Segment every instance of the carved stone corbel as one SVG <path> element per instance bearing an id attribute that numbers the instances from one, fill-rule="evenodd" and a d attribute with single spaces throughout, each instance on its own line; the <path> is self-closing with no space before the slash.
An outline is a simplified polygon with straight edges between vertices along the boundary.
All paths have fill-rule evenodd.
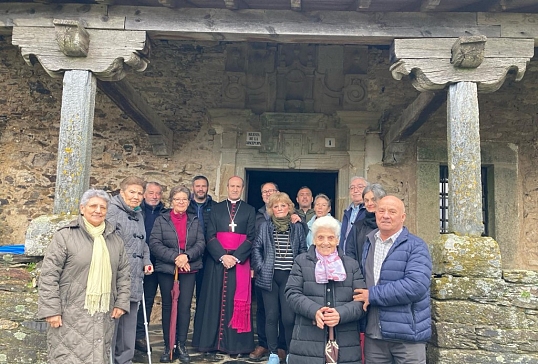
<path id="1" fill-rule="evenodd" d="M 88 37 L 91 41 L 88 46 L 86 56 L 80 56 L 83 52 L 83 28 L 75 22 L 63 20 L 55 20 L 59 27 L 67 27 L 72 29 L 63 30 L 64 33 L 70 33 L 73 41 L 71 45 L 67 45 L 68 40 L 62 42 L 63 48 L 57 39 L 58 29 L 51 27 L 13 27 L 12 43 L 20 48 L 22 56 L 29 65 L 33 65 L 33 60 L 37 59 L 41 64 L 47 73 L 53 77 L 61 77 L 66 70 L 85 70 L 90 71 L 99 79 L 103 81 L 119 81 L 125 76 L 125 64 L 135 71 L 141 71 L 145 70 L 149 61 L 147 57 L 149 50 L 145 31 L 132 31 L 87 29 Z"/>
<path id="2" fill-rule="evenodd" d="M 461 82 L 473 82 L 477 84 L 479 92 L 494 92 L 504 83 L 507 73 L 511 70 L 516 70 L 515 81 L 521 80 L 525 72 L 527 64 L 534 53 L 534 39 L 514 39 L 498 38 L 488 39 L 485 43 L 483 61 L 479 62 L 481 58 L 479 50 L 473 50 L 475 61 L 462 60 L 456 68 L 452 62 L 452 48 L 457 39 L 453 38 L 431 39 L 397 39 L 392 43 L 391 56 L 392 65 L 390 69 L 394 78 L 399 81 L 403 76 L 412 75 L 413 86 L 420 91 L 433 91 L 445 88 L 446 85 Z M 461 65 L 472 66 L 479 64 L 474 68 L 465 68 Z M 454 58 L 463 58 L 459 55 Z"/>

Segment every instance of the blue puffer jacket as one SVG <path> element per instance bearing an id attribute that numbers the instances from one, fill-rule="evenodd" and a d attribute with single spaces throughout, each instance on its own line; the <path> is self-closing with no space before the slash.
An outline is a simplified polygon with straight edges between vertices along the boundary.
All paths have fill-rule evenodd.
<path id="1" fill-rule="evenodd" d="M 371 306 L 378 306 L 381 329 L 381 333 L 384 339 L 418 342 L 424 342 L 430 340 L 431 332 L 430 286 L 432 263 L 428 248 L 424 241 L 411 233 L 404 227 L 401 233 L 389 251 L 381 267 L 380 277 L 377 285 L 369 287 L 369 301 Z M 377 229 L 368 234 L 363 250 L 362 267 L 365 267 L 366 260 Z M 363 271 L 365 278 L 367 273 Z"/>
<path id="2" fill-rule="evenodd" d="M 267 220 L 262 223 L 259 229 L 256 240 L 252 248 L 251 257 L 251 264 L 256 274 L 256 278 L 255 282 L 256 286 L 268 291 L 272 290 L 273 275 L 275 259 L 275 246 L 273 234 L 274 230 L 274 226 L 271 220 Z M 290 226 L 290 242 L 292 249 L 294 258 L 306 251 L 306 241 L 304 229 L 301 223 L 292 223 Z"/>

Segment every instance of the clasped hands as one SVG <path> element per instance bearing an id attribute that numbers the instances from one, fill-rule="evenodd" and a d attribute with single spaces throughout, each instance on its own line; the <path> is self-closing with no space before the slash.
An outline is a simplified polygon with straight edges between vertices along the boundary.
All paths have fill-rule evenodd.
<path id="1" fill-rule="evenodd" d="M 188 258 L 186 254 L 179 254 L 175 259 L 175 264 L 178 268 L 181 271 L 186 272 L 190 272 L 190 265 L 188 261 Z"/>
<path id="2" fill-rule="evenodd" d="M 315 318 L 316 326 L 321 329 L 323 329 L 325 324 L 329 327 L 333 327 L 337 325 L 340 320 L 340 316 L 337 310 L 334 308 L 326 307 L 326 306 L 319 309 L 316 313 Z"/>
<path id="3" fill-rule="evenodd" d="M 230 269 L 234 267 L 237 263 L 237 260 L 233 255 L 225 254 L 220 259 L 223 265 L 226 269 Z"/>

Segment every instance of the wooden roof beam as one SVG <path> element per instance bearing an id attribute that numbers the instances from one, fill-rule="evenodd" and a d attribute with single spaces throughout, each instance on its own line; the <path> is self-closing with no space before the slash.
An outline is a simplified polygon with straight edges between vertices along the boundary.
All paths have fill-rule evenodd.
<path id="1" fill-rule="evenodd" d="M 441 1 L 442 0 L 422 0 L 420 11 L 430 11 L 434 10 L 440 5 Z"/>
<path id="2" fill-rule="evenodd" d="M 442 91 L 436 92 L 427 91 L 420 93 L 418 97 L 404 110 L 398 119 L 384 134 L 384 163 L 397 163 L 396 153 L 402 149 L 398 147 L 426 122 L 430 115 L 437 111 L 446 100 L 446 92 Z"/>
<path id="3" fill-rule="evenodd" d="M 166 126 L 141 94 L 124 78 L 120 81 L 108 82 L 97 79 L 97 87 L 104 93 L 127 115 L 147 133 L 155 155 L 162 156 L 172 155 L 173 151 L 173 132 Z"/>

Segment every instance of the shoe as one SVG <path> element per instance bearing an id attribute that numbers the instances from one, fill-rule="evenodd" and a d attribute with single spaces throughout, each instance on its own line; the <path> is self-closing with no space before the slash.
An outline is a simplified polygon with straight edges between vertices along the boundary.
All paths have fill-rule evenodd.
<path id="1" fill-rule="evenodd" d="M 280 364 L 280 359 L 278 355 L 273 353 L 271 353 L 267 362 L 267 364 Z"/>
<path id="2" fill-rule="evenodd" d="M 170 357 L 170 348 L 169 348 L 165 346 L 164 352 L 163 353 L 160 358 L 160 362 L 163 363 L 169 363 L 171 362 Z"/>
<path id="3" fill-rule="evenodd" d="M 147 345 L 146 338 L 135 339 L 135 349 L 142 352 L 147 352 Z M 152 349 L 150 345 L 150 352 L 152 352 Z"/>
<path id="4" fill-rule="evenodd" d="M 268 349 L 263 347 L 264 346 L 257 346 L 254 351 L 249 354 L 249 358 L 253 360 L 260 360 L 268 354 Z"/>
<path id="5" fill-rule="evenodd" d="M 281 364 L 282 363 L 286 362 L 287 364 L 287 354 L 285 350 L 283 349 L 278 349 L 277 353 Z"/>
<path id="6" fill-rule="evenodd" d="M 174 350 L 174 356 L 179 359 L 180 363 L 190 363 L 190 357 L 186 348 L 185 342 L 178 342 Z"/>
<path id="7" fill-rule="evenodd" d="M 224 359 L 222 355 L 218 355 L 217 352 L 205 352 L 203 356 L 203 360 L 205 361 L 214 362 L 218 362 Z"/>

